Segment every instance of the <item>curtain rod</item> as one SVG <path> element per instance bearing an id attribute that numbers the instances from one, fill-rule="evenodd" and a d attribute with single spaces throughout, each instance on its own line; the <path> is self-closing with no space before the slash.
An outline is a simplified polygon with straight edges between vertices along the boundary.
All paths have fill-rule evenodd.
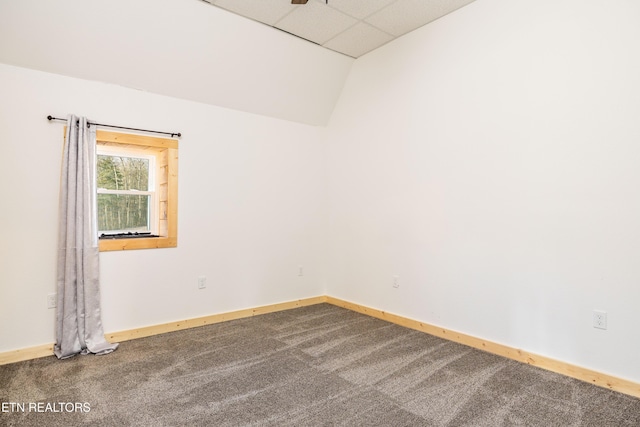
<path id="1" fill-rule="evenodd" d="M 92 122 L 87 122 L 90 127 L 90 125 L 121 129 L 139 131 L 166 135 L 170 135 L 171 137 L 176 136 L 179 138 L 181 137 L 181 133 L 170 132 L 166 132 L 142 129 L 127 127 L 113 125 L 103 124 Z M 54 120 L 67 122 L 67 119 L 58 118 L 48 115 L 47 118 L 50 121 Z"/>

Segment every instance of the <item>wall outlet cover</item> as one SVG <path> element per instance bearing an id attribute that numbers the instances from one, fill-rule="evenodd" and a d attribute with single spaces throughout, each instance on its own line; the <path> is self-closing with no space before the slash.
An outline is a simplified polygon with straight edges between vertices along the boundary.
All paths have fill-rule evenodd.
<path id="1" fill-rule="evenodd" d="M 596 328 L 606 330 L 607 328 L 607 312 L 600 310 L 594 310 L 593 313 L 593 327 Z"/>

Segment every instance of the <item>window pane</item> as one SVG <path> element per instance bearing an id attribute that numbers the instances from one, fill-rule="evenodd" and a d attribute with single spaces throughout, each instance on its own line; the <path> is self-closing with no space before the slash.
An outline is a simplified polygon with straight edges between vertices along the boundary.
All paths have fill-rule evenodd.
<path id="1" fill-rule="evenodd" d="M 97 181 L 98 188 L 113 190 L 136 190 L 145 191 L 149 190 L 149 160 L 144 158 L 126 157 L 119 156 L 97 155 L 97 172 L 98 176 Z"/>
<path id="2" fill-rule="evenodd" d="M 98 228 L 100 232 L 121 231 L 150 231 L 149 216 L 150 196 L 146 195 L 127 195 L 105 194 L 97 194 L 98 214 Z"/>

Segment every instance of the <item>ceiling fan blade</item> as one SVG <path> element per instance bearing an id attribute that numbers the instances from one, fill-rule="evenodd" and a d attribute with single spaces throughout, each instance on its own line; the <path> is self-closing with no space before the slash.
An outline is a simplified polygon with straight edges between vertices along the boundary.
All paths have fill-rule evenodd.
<path id="1" fill-rule="evenodd" d="M 292 0 L 291 4 L 306 4 L 308 0 Z"/>

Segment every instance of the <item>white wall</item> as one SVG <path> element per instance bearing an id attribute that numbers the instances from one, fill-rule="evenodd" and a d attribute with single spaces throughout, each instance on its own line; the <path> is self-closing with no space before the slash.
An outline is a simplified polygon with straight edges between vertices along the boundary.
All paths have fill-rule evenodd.
<path id="1" fill-rule="evenodd" d="M 330 253 L 327 294 L 640 382 L 640 336 L 637 332 L 640 319 L 640 63 L 640 3 L 627 1 L 571 0 L 480 0 L 357 60 L 329 124 Z M 592 309 L 607 310 L 610 329 L 605 331 L 592 328 Z M 392 275 L 399 275 L 400 288 L 392 289 Z"/>
<path id="2" fill-rule="evenodd" d="M 197 0 L 59 0 L 55 1 L 29 0 L 0 0 L 0 62 L 79 78 L 112 83 L 156 93 L 314 125 L 326 125 L 352 63 L 353 59 Z"/>
<path id="3" fill-rule="evenodd" d="M 0 64 L 0 150 L 2 157 L 0 180 L 3 184 L 0 214 L 3 241 L 0 245 L 0 352 L 54 342 L 54 311 L 46 308 L 46 294 L 55 291 L 59 177 L 60 173 L 63 124 L 46 121 L 47 114 L 63 117 L 72 112 L 100 122 L 151 129 L 183 132 L 179 150 L 179 248 L 101 253 L 102 300 L 104 328 L 109 332 L 325 294 L 323 281 L 326 219 L 324 145 L 325 129 L 161 96 L 119 87 Z M 206 275 L 209 287 L 197 290 L 197 276 Z M 298 265 L 304 265 L 304 277 L 297 277 Z"/>

